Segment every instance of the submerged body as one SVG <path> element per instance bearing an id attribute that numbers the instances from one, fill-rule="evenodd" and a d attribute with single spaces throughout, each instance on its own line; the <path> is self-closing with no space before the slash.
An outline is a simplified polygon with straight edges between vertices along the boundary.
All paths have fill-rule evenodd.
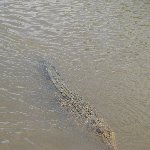
<path id="1" fill-rule="evenodd" d="M 99 117 L 95 110 L 86 102 L 79 96 L 67 88 L 60 77 L 59 73 L 56 71 L 55 67 L 54 67 L 50 65 L 46 65 L 44 62 L 43 66 L 46 77 L 52 81 L 56 88 L 61 94 L 62 96 L 59 100 L 60 105 L 62 106 L 69 112 L 73 115 L 78 123 L 79 124 L 83 126 L 86 126 L 87 129 L 98 136 L 100 136 L 103 140 L 108 146 L 110 150 L 117 150 L 116 142 L 114 133 L 103 120 L 103 119 Z"/>

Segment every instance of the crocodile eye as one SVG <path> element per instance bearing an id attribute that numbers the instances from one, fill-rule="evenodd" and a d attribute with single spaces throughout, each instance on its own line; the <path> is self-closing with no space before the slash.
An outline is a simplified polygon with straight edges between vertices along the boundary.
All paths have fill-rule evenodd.
<path id="1" fill-rule="evenodd" d="M 102 134 L 104 132 L 102 131 L 98 128 L 97 127 L 96 132 Z"/>

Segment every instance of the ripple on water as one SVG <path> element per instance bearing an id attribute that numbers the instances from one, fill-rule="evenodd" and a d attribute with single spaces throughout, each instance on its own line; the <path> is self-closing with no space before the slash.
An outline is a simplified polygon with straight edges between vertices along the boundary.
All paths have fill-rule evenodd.
<path id="1" fill-rule="evenodd" d="M 121 1 L 109 0 L 105 1 L 81 0 L 76 1 L 66 0 L 47 1 L 35 0 L 22 1 L 12 0 L 0 1 L 0 94 L 0 136 L 2 148 L 8 150 L 16 150 L 16 145 L 18 149 L 34 149 L 38 150 L 45 149 L 80 149 L 98 149 L 103 147 L 100 143 L 80 130 L 76 129 L 72 123 L 68 121 L 65 113 L 57 105 L 55 96 L 53 87 L 45 80 L 38 69 L 38 62 L 44 59 L 53 62 L 56 66 L 67 84 L 84 98 L 89 98 L 89 100 L 110 124 L 117 134 L 118 144 L 120 149 L 133 150 L 149 150 L 150 129 L 149 92 L 150 87 L 149 80 L 149 71 L 150 65 L 149 60 L 150 56 L 149 49 L 150 45 L 149 38 L 149 29 L 150 25 L 149 23 L 150 5 L 149 0 L 139 1 Z"/>

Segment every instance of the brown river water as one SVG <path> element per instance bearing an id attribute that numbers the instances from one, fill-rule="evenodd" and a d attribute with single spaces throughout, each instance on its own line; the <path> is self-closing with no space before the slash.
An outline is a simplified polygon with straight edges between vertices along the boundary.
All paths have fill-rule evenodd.
<path id="1" fill-rule="evenodd" d="M 97 112 L 102 116 L 116 133 L 119 150 L 150 150 L 150 0 L 144 0 L 66 0 L 0 0 L 0 150 L 105 150 L 105 144 L 99 139 L 89 133 L 84 129 L 79 127 L 74 124 L 73 118 L 66 113 L 57 103 L 57 92 L 53 85 L 48 84 L 39 66 L 39 62 L 44 61 L 49 61 L 55 66 L 70 89 L 76 92 L 92 105 L 96 108 Z"/>

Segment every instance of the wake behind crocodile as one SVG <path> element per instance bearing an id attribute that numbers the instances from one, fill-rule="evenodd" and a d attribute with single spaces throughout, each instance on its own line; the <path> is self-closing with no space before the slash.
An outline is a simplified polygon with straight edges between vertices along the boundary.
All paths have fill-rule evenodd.
<path id="1" fill-rule="evenodd" d="M 101 140 L 102 140 L 107 144 L 109 149 L 112 150 L 117 150 L 116 140 L 115 137 L 115 133 L 114 133 L 103 119 L 104 118 L 99 117 L 98 113 L 96 111 L 90 104 L 85 101 L 78 95 L 70 90 L 65 84 L 61 78 L 60 75 L 55 68 L 55 67 L 49 64 L 44 63 L 42 64 L 44 73 L 48 79 L 50 79 L 53 83 L 56 88 L 61 94 L 62 96 L 59 100 L 60 105 L 64 108 L 75 117 L 78 123 L 78 124 L 83 125 L 87 128 L 86 129 L 97 136 L 99 136 Z"/>

